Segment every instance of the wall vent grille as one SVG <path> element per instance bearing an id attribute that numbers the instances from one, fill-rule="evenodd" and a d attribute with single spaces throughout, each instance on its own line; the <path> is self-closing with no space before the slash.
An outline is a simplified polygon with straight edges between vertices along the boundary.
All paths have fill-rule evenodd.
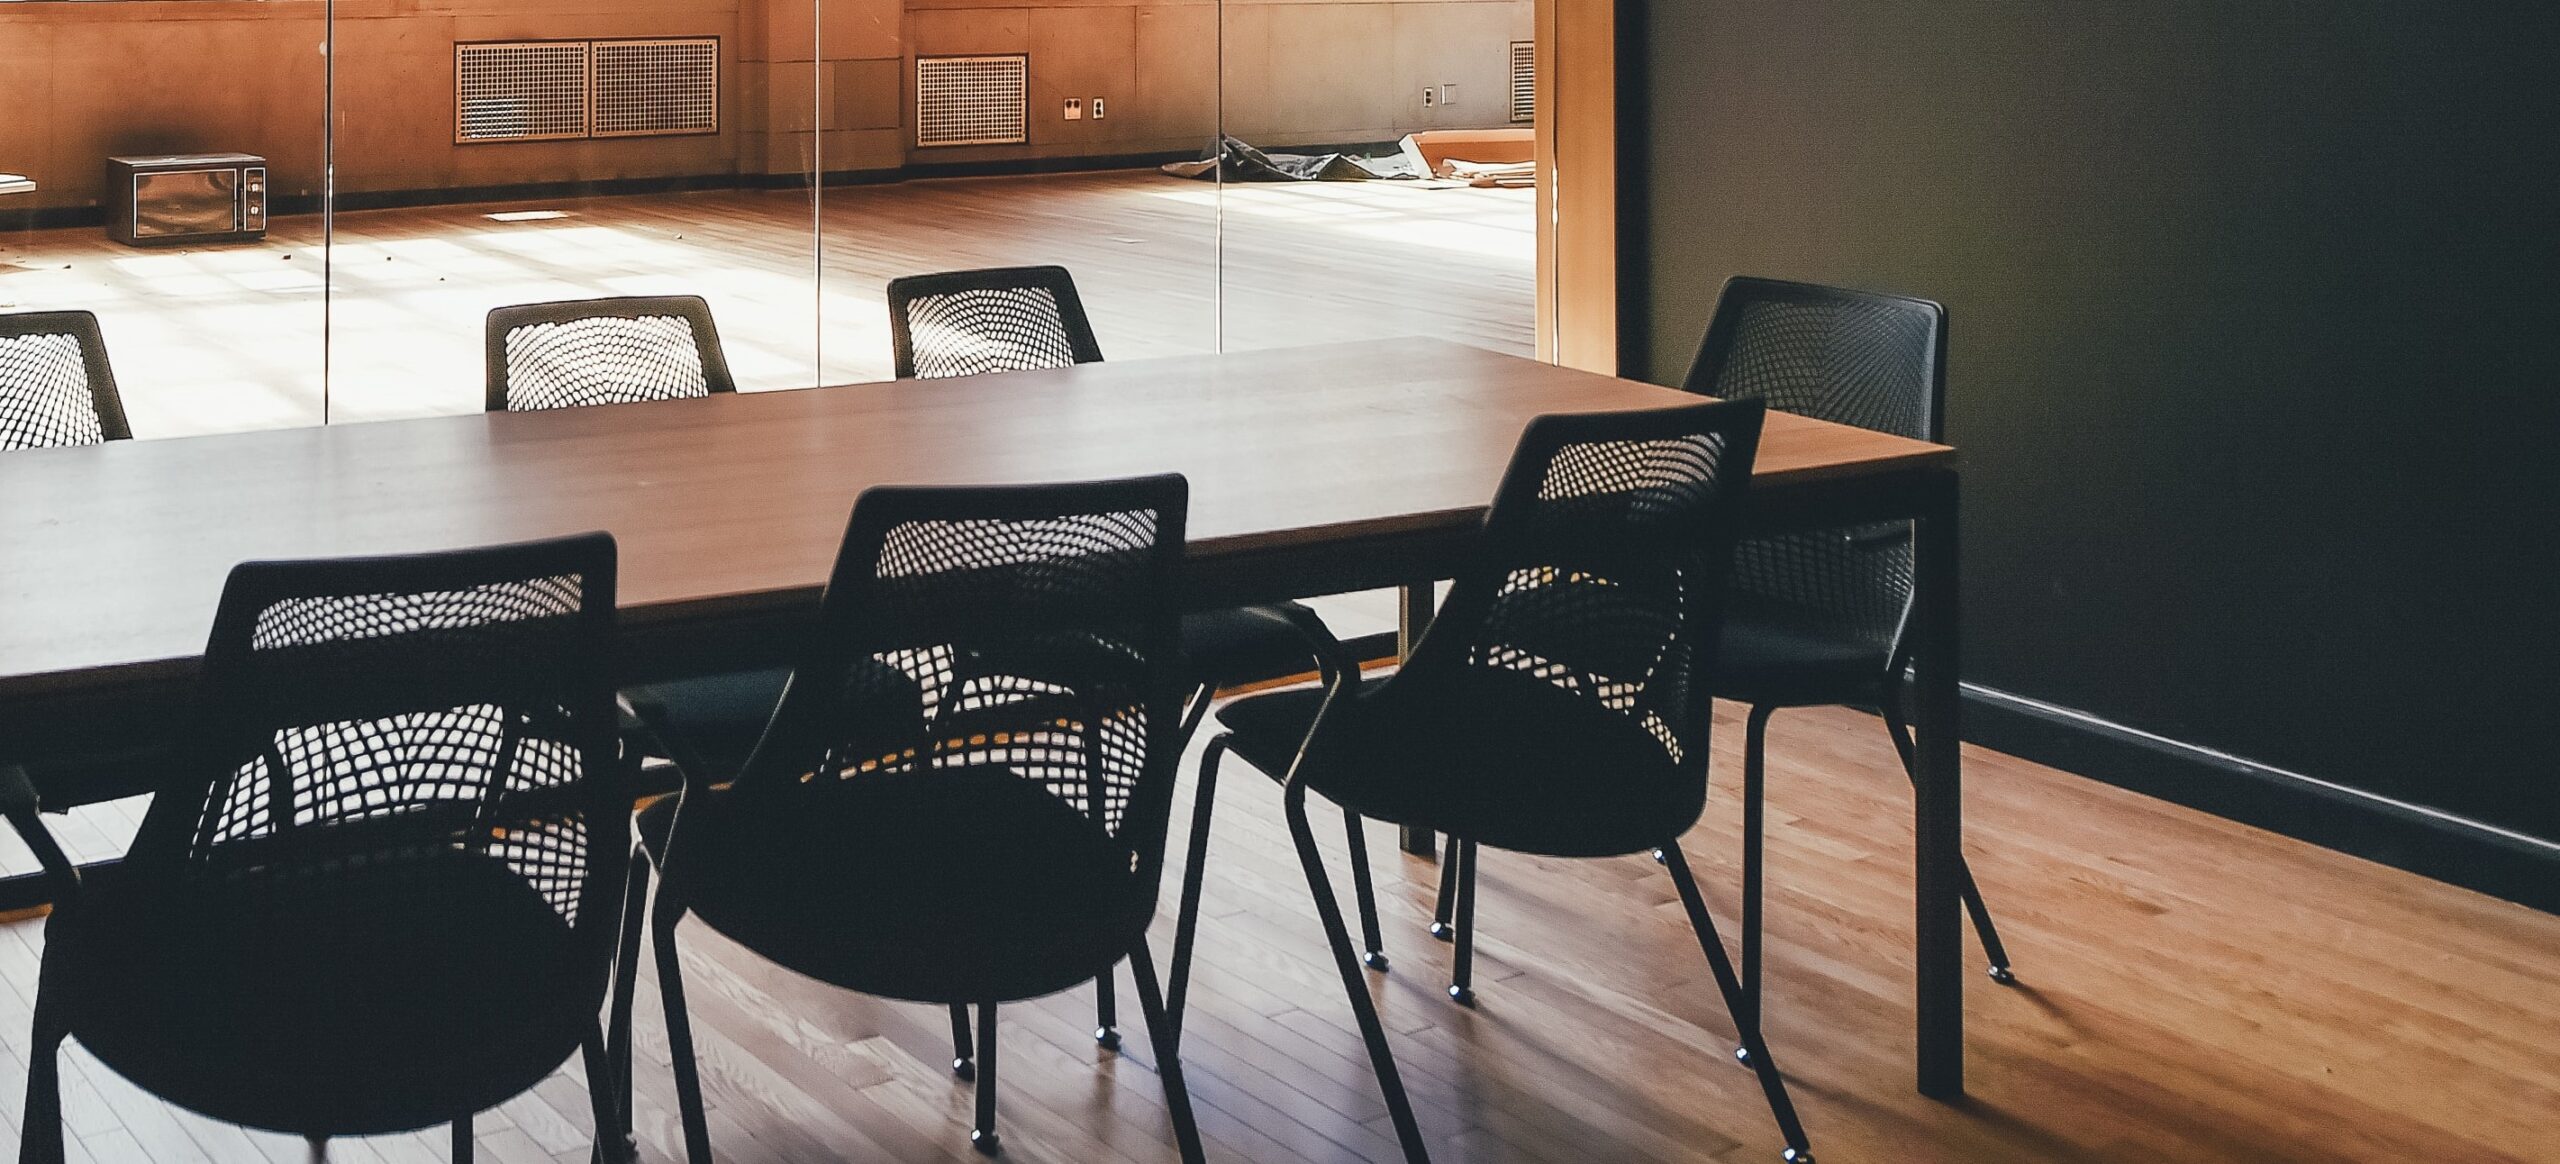
<path id="1" fill-rule="evenodd" d="M 1536 58 L 1534 41 L 1513 41 L 1509 48 L 1509 120 L 1514 123 L 1529 123 L 1535 120 Z"/>
<path id="2" fill-rule="evenodd" d="M 564 139 L 588 135 L 589 43 L 582 41 L 456 43 L 455 47 L 456 143 Z"/>
<path id="3" fill-rule="evenodd" d="M 593 136 L 611 137 L 718 133 L 719 127 L 719 42 L 711 38 L 593 41 Z"/>
<path id="4" fill-rule="evenodd" d="M 1027 143 L 1028 112 L 1027 91 L 1028 57 L 1021 55 L 922 57 L 916 59 L 916 146 L 921 147 L 1016 144 Z"/>
<path id="5" fill-rule="evenodd" d="M 718 38 L 662 38 L 658 39 L 568 40 L 456 43 L 455 48 L 455 139 L 456 144 L 719 133 L 720 48 Z"/>

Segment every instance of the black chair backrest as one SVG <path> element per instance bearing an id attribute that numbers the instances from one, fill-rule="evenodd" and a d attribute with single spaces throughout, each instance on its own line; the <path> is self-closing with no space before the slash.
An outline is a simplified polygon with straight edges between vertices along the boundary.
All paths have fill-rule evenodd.
<path id="1" fill-rule="evenodd" d="M 86 445 L 131 437 L 96 317 L 87 311 L 0 314 L 0 450 Z"/>
<path id="2" fill-rule="evenodd" d="M 1765 410 L 1759 401 L 1706 403 L 1654 410 L 1539 418 L 1526 429 L 1488 514 L 1476 558 L 1457 578 L 1438 615 L 1406 663 L 1374 697 L 1380 714 L 1393 715 L 1396 701 L 1467 691 L 1495 672 L 1546 684 L 1609 715 L 1594 719 L 1657 746 L 1676 779 L 1704 781 L 1711 712 L 1711 672 L 1720 635 L 1722 595 Z M 1642 773 L 1558 772 L 1557 779 L 1646 778 Z M 1672 820 L 1639 835 L 1675 836 L 1693 822 Z M 1545 725 L 1506 724 L 1493 730 L 1544 730 Z"/>
<path id="3" fill-rule="evenodd" d="M 707 302 L 696 296 L 604 298 L 520 305 L 492 309 L 486 323 L 486 411 L 518 411 L 626 403 L 736 391 Z"/>
<path id="4" fill-rule="evenodd" d="M 809 641 L 766 734 L 731 790 L 740 807 L 778 808 L 877 775 L 998 766 L 1044 786 L 1126 850 L 1145 896 L 1131 907 L 1152 909 L 1177 758 L 1181 668 L 1175 588 L 1185 541 L 1188 484 L 1177 474 L 1107 482 L 975 488 L 883 487 L 858 500 L 822 606 L 820 629 Z M 884 722 L 876 709 L 899 699 L 914 710 Z"/>
<path id="5" fill-rule="evenodd" d="M 200 885 L 256 886 L 285 900 L 332 901 L 353 873 L 465 860 L 529 904 L 538 897 L 591 959 L 598 991 L 616 936 L 631 791 L 620 775 L 611 664 L 617 555 L 612 538 L 598 533 L 541 542 L 416 556 L 241 564 L 230 574 L 207 649 L 198 765 L 154 800 L 126 860 L 130 873 Z M 437 903 L 365 899 L 345 908 L 434 909 Z"/>
<path id="6" fill-rule="evenodd" d="M 887 294 L 897 378 L 931 378 L 1062 367 L 1104 359 L 1069 272 L 1059 266 L 1031 266 L 960 271 L 902 277 L 889 282 Z"/>
<path id="7" fill-rule="evenodd" d="M 1933 442 L 1943 437 L 1947 320 L 1943 306 L 1923 299 L 1739 276 L 1727 282 L 1684 388 L 1725 399 L 1761 399 L 1777 410 Z M 1733 584 L 1735 604 L 1836 637 L 1853 639 L 1875 649 L 1880 660 L 1894 657 L 1913 596 L 1913 564 L 1908 522 L 1748 539 L 1738 550 Z"/>

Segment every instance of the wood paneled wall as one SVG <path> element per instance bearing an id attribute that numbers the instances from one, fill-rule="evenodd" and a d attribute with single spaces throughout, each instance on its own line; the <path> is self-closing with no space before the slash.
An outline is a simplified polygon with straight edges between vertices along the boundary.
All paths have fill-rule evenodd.
<path id="1" fill-rule="evenodd" d="M 0 169 L 35 177 L 40 207 L 95 204 L 105 157 L 121 154 L 239 149 L 268 156 L 275 190 L 281 196 L 317 194 L 321 182 L 325 14 L 323 0 L 117 0 L 113 2 L 0 4 L 0 161 Z M 738 163 L 740 118 L 729 117 L 718 136 L 453 146 L 452 43 L 462 39 L 715 35 L 724 39 L 727 112 L 737 113 L 739 0 L 339 0 L 336 18 L 338 187 L 353 192 L 732 173 Z"/>
<path id="2" fill-rule="evenodd" d="M 410 191 L 569 181 L 892 169 L 912 163 L 968 163 L 1191 150 L 1217 133 L 1222 91 L 1228 130 L 1260 144 L 1385 140 L 1416 129 L 1507 124 L 1507 44 L 1531 36 L 1531 0 L 1159 0 L 993 4 L 981 0 L 599 0 L 337 0 L 337 182 L 341 192 Z M 236 148 L 269 156 L 279 196 L 317 194 L 322 170 L 324 0 L 118 0 L 106 3 L 34 2 L 0 5 L 0 167 L 36 178 L 40 191 L 10 208 L 94 205 L 107 155 Z M 723 132 L 715 136 L 454 146 L 450 47 L 456 40 L 717 35 L 724 45 Z M 1025 146 L 915 151 L 907 133 L 913 55 L 976 52 L 1032 55 L 1031 141 Z M 1107 99 L 1107 119 L 1064 120 L 1062 99 Z M 1456 85 L 1456 105 L 1423 107 L 1423 85 Z"/>

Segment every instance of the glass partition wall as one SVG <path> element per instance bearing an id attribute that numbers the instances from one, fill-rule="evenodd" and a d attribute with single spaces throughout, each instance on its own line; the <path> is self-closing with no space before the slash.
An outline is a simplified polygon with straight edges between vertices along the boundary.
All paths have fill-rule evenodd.
<path id="1" fill-rule="evenodd" d="M 1499 166 L 1521 156 L 1531 0 L 537 0 L 511 5 L 30 1 L 0 8 L 0 105 L 31 115 L 0 118 L 0 193 L 0 310 L 91 309 L 101 317 L 139 437 L 458 414 L 483 407 L 484 319 L 498 305 L 618 295 L 698 294 L 710 304 L 736 382 L 745 392 L 881 379 L 891 374 L 883 285 L 896 275 L 969 267 L 1056 263 L 1073 271 L 1108 357 L 1119 359 L 1401 335 L 1434 336 L 1524 354 L 1532 349 L 1533 194 Z M 108 173 L 111 157 L 227 172 L 179 178 Z"/>
<path id="2" fill-rule="evenodd" d="M 319 4 L 259 5 L 254 18 L 194 19 L 183 3 L 0 3 L 0 312 L 86 310 L 97 315 L 134 434 L 144 438 L 322 423 L 325 411 L 327 240 L 320 214 L 325 185 L 326 20 Z"/>
<path id="3" fill-rule="evenodd" d="M 1323 342 L 1427 336 L 1525 356 L 1535 353 L 1536 193 L 1531 187 L 1534 0 L 1309 0 L 1287 3 L 1231 1 L 1219 7 L 1219 78 L 1228 181 L 1212 195 L 1219 206 L 1223 348 L 1232 351 Z M 1331 628 L 1346 638 L 1392 633 L 1398 626 L 1397 595 L 1385 590 L 1316 601 Z"/>

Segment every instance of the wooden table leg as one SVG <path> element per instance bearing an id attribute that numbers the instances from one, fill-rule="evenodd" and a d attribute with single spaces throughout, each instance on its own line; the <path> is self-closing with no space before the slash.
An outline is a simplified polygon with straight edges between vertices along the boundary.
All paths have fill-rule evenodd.
<path id="1" fill-rule="evenodd" d="M 1952 1100 L 1964 1095 L 1963 966 L 1960 925 L 1961 799 L 1960 741 L 1960 590 L 1957 475 L 1950 469 L 1931 478 L 1915 536 L 1916 695 L 1914 713 L 1919 775 L 1915 791 L 1915 871 L 1918 1091 L 1935 1099 Z"/>
<path id="2" fill-rule="evenodd" d="M 1435 581 L 1425 580 L 1405 584 L 1400 590 L 1397 654 L 1399 661 L 1409 656 L 1413 648 L 1429 625 L 1435 610 Z M 1436 838 L 1431 830 L 1407 827 L 1400 830 L 1400 846 L 1405 853 L 1429 857 L 1437 857 Z"/>

